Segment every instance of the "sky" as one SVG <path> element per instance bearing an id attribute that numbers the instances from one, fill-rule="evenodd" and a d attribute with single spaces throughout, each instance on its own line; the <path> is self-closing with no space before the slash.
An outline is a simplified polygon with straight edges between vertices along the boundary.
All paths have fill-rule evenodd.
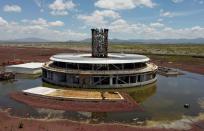
<path id="1" fill-rule="evenodd" d="M 204 0 L 0 0 L 0 40 L 9 40 L 27 38 L 40 38 L 52 41 L 82 40 L 91 37 L 91 28 L 108 28 L 110 33 L 109 34 L 110 38 L 115 39 L 173 39 L 188 38 L 186 39 L 200 38 L 204 38 Z"/>

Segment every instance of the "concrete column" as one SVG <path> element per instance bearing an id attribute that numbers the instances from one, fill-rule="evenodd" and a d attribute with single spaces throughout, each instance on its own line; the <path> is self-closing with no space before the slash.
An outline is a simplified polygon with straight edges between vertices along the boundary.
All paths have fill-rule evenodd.
<path id="1" fill-rule="evenodd" d="M 109 78 L 110 85 L 113 85 L 113 77 L 112 74 Z"/>
<path id="2" fill-rule="evenodd" d="M 49 80 L 49 71 L 47 69 L 46 74 L 47 72 L 47 77 Z"/>
<path id="3" fill-rule="evenodd" d="M 130 83 L 130 76 L 128 76 L 128 83 Z"/>
<path id="4" fill-rule="evenodd" d="M 101 75 L 99 78 L 100 83 L 99 83 L 101 86 Z"/>
<path id="5" fill-rule="evenodd" d="M 92 70 L 94 70 L 94 65 L 92 63 L 91 67 L 92 65 Z"/>
<path id="6" fill-rule="evenodd" d="M 77 64 L 77 67 L 79 71 L 79 64 Z"/>
<path id="7" fill-rule="evenodd" d="M 147 74 L 144 74 L 144 81 L 148 80 L 145 78 L 147 78 Z"/>
<path id="8" fill-rule="evenodd" d="M 65 67 L 67 71 L 67 63 L 65 63 Z"/>
<path id="9" fill-rule="evenodd" d="M 118 74 L 116 77 L 116 83 L 118 86 Z"/>

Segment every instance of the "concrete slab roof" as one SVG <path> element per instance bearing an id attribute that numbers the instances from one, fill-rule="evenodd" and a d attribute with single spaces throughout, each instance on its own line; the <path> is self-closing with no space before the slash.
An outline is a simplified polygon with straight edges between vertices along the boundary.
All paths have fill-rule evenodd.
<path id="1" fill-rule="evenodd" d="M 27 63 L 14 65 L 7 66 L 7 67 L 20 68 L 25 68 L 34 69 L 41 68 L 42 67 L 44 63 L 32 62 L 31 63 Z"/>
<path id="2" fill-rule="evenodd" d="M 143 55 L 134 54 L 130 54 L 114 53 L 109 53 L 107 58 L 95 58 L 91 57 L 91 54 L 81 54 L 67 53 L 65 54 L 58 54 L 51 57 L 50 60 L 60 62 L 72 63 L 89 64 L 117 64 L 134 63 L 139 63 L 148 62 L 150 59 L 147 57 Z"/>

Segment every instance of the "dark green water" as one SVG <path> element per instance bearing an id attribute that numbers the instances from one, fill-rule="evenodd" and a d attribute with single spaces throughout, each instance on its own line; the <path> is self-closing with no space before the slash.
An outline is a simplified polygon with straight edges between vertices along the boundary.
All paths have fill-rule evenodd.
<path id="1" fill-rule="evenodd" d="M 142 110 L 137 110 L 130 112 L 106 112 L 102 113 L 88 112 L 71 112 L 38 108 L 34 108 L 30 106 L 17 102 L 9 97 L 8 93 L 39 86 L 49 86 L 48 84 L 42 83 L 41 78 L 18 77 L 16 81 L 10 82 L 8 81 L 0 82 L 0 108 L 11 108 L 11 114 L 17 116 L 25 117 L 44 118 L 52 119 L 53 118 L 58 118 L 74 120 L 79 121 L 87 121 L 91 123 L 110 122 L 130 123 L 133 124 L 139 121 L 154 120 L 177 120 L 182 118 L 182 116 L 196 116 L 200 113 L 204 112 L 204 108 L 203 110 L 198 103 L 198 99 L 204 98 L 204 76 L 202 75 L 187 72 L 183 72 L 186 74 L 178 77 L 170 77 L 158 76 L 158 80 L 155 84 L 143 87 L 126 89 L 121 91 L 125 91 L 138 102 L 139 102 Z M 187 103 L 190 104 L 190 108 L 186 109 L 182 106 Z"/>

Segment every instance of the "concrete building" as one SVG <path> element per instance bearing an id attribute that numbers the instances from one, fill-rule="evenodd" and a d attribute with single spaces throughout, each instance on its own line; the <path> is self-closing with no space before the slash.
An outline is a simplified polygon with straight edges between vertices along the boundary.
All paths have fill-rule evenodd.
<path id="1" fill-rule="evenodd" d="M 134 87 L 149 84 L 155 82 L 157 78 L 156 77 L 157 66 L 152 63 L 149 63 L 149 58 L 143 55 L 131 54 L 112 53 L 108 53 L 107 49 L 108 49 L 108 29 L 100 30 L 96 29 L 92 29 L 92 54 L 59 54 L 55 55 L 50 58 L 51 61 L 45 64 L 42 68 L 43 73 L 42 77 L 43 81 L 57 85 L 65 86 L 69 87 L 92 88 L 113 88 Z"/>
<path id="2" fill-rule="evenodd" d="M 42 73 L 42 70 L 41 69 L 44 63 L 32 62 L 29 63 L 21 64 L 6 66 L 5 68 L 6 72 L 11 72 L 19 74 L 38 74 Z"/>

